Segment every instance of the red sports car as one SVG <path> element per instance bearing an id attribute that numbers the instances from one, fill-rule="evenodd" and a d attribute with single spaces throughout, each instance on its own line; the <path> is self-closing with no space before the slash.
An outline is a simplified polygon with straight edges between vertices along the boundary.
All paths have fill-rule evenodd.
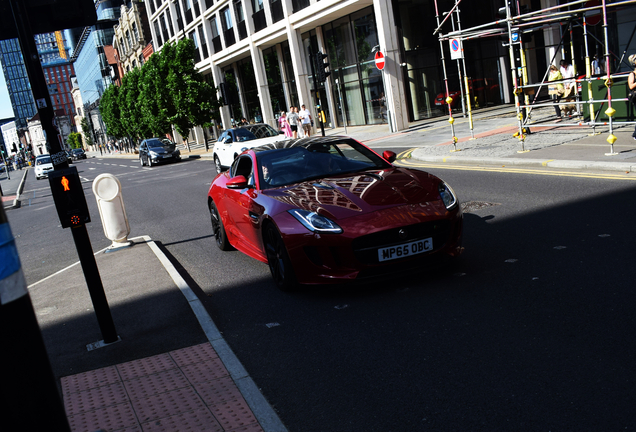
<path id="1" fill-rule="evenodd" d="M 289 290 L 299 284 L 316 284 L 333 283 L 371 277 L 410 268 L 417 268 L 435 256 L 460 255 L 463 217 L 456 194 L 445 182 L 426 172 L 393 166 L 396 154 L 387 150 L 381 157 L 366 146 L 348 137 L 318 137 L 283 141 L 247 150 L 235 160 L 229 170 L 216 176 L 209 190 L 208 201 L 215 241 L 221 250 L 235 248 L 256 259 L 268 263 L 273 279 L 281 290 Z"/>

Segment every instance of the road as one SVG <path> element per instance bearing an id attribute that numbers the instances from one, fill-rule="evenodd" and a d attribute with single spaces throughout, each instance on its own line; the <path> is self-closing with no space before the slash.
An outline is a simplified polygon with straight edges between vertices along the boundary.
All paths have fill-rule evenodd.
<path id="1" fill-rule="evenodd" d="M 213 243 L 205 197 L 214 172 L 212 163 L 203 159 L 144 169 L 135 160 L 91 159 L 76 164 L 84 181 L 93 221 L 88 227 L 94 251 L 107 246 L 89 183 L 99 174 L 106 171 L 119 177 L 133 236 L 148 235 L 161 244 L 204 303 L 225 338 L 290 431 L 630 430 L 634 428 L 634 330 L 633 252 L 634 224 L 629 216 L 636 213 L 635 182 L 542 173 L 427 168 L 451 184 L 466 207 L 464 254 L 454 265 L 364 285 L 310 288 L 295 294 L 280 293 L 271 282 L 267 266 L 236 252 L 220 252 Z M 69 231 L 60 229 L 46 182 L 28 179 L 22 208 L 7 212 L 28 283 L 34 282 L 78 260 Z M 143 263 L 131 263 L 143 271 Z"/>

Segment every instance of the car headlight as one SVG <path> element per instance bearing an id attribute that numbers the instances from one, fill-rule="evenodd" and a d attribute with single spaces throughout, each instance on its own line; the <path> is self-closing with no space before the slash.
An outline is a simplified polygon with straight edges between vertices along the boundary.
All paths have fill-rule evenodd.
<path id="1" fill-rule="evenodd" d="M 153 151 L 149 151 L 149 155 L 153 157 L 157 157 L 158 155 L 159 154 Z"/>
<path id="2" fill-rule="evenodd" d="M 447 210 L 450 210 L 456 206 L 458 202 L 455 194 L 451 187 L 445 183 L 441 182 L 438 187 L 439 192 L 442 200 Z"/>
<path id="3" fill-rule="evenodd" d="M 325 217 L 314 212 L 306 211 L 308 210 L 295 209 L 288 212 L 295 217 L 299 222 L 309 230 L 313 232 L 332 233 L 342 233 L 342 228 L 337 225 L 336 223 Z"/>

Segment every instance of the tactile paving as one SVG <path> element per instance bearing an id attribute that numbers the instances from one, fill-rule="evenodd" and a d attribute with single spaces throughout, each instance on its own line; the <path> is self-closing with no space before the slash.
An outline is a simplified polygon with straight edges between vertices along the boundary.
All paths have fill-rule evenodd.
<path id="1" fill-rule="evenodd" d="M 126 380 L 138 377 L 152 374 L 175 368 L 177 367 L 176 363 L 174 362 L 169 354 L 162 354 L 125 363 L 116 366 L 123 380 Z"/>
<path id="2" fill-rule="evenodd" d="M 73 432 L 93 432 L 100 429 L 116 432 L 167 431 L 258 432 L 262 429 L 224 365 L 210 344 L 206 343 L 159 355 L 62 378 L 61 381 L 68 420 Z"/>
<path id="3" fill-rule="evenodd" d="M 120 381 L 116 383 L 87 390 L 67 394 L 64 398 L 64 403 L 66 411 L 68 415 L 75 415 L 83 412 L 95 410 L 95 409 L 118 404 L 128 399 L 123 385 Z"/>
<path id="4" fill-rule="evenodd" d="M 228 376 L 215 380 L 194 384 L 194 388 L 205 403 L 210 406 L 237 399 L 242 398 L 241 394 L 231 377 Z"/>
<path id="5" fill-rule="evenodd" d="M 177 365 L 180 367 L 191 364 L 203 362 L 213 358 L 219 358 L 216 352 L 209 342 L 206 343 L 173 351 L 169 353 Z"/>
<path id="6" fill-rule="evenodd" d="M 143 431 L 148 432 L 201 431 L 210 432 L 223 432 L 224 430 L 207 408 L 202 409 L 165 418 L 145 423 L 142 423 Z"/>
<path id="7" fill-rule="evenodd" d="M 99 429 L 114 431 L 138 424 L 137 418 L 134 413 L 130 402 L 121 403 L 121 404 L 100 408 L 95 410 L 82 413 L 72 416 L 68 416 L 69 424 L 73 432 L 86 431 L 95 431 Z"/>
<path id="8" fill-rule="evenodd" d="M 120 381 L 120 377 L 116 368 L 113 366 L 61 378 L 61 383 L 63 394 L 67 394 L 77 392 L 110 384 Z"/>
<path id="9" fill-rule="evenodd" d="M 239 400 L 235 400 L 212 406 L 210 408 L 214 416 L 225 430 L 232 430 L 239 427 L 243 427 L 257 422 L 256 418 L 253 415 L 251 410 L 243 398 Z"/>
<path id="10" fill-rule="evenodd" d="M 220 359 L 216 358 L 200 363 L 183 366 L 181 369 L 189 381 L 194 384 L 214 380 L 225 376 L 229 376 L 229 373 Z"/>
<path id="11" fill-rule="evenodd" d="M 155 395 L 142 399 L 137 400 L 132 402 L 133 407 L 141 423 L 167 417 L 178 414 L 205 408 L 203 401 L 198 396 L 192 387 L 187 387 Z"/>
<path id="12" fill-rule="evenodd" d="M 145 398 L 149 396 L 165 392 L 179 388 L 183 388 L 189 386 L 190 384 L 178 368 L 169 370 L 150 375 L 140 377 L 125 381 L 124 384 L 130 398 L 134 400 Z"/>

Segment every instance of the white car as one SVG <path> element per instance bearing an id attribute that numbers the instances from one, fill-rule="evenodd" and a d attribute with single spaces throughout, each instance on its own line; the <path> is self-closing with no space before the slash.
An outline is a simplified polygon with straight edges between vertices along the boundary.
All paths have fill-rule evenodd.
<path id="1" fill-rule="evenodd" d="M 237 156 L 247 149 L 287 139 L 283 133 L 266 124 L 260 123 L 225 130 L 214 145 L 213 156 L 217 173 L 221 172 L 229 167 Z"/>
<path id="2" fill-rule="evenodd" d="M 39 180 L 42 178 L 48 178 L 48 173 L 54 169 L 50 155 L 46 154 L 47 155 L 41 155 L 36 157 L 35 164 L 35 171 L 36 179 Z"/>

